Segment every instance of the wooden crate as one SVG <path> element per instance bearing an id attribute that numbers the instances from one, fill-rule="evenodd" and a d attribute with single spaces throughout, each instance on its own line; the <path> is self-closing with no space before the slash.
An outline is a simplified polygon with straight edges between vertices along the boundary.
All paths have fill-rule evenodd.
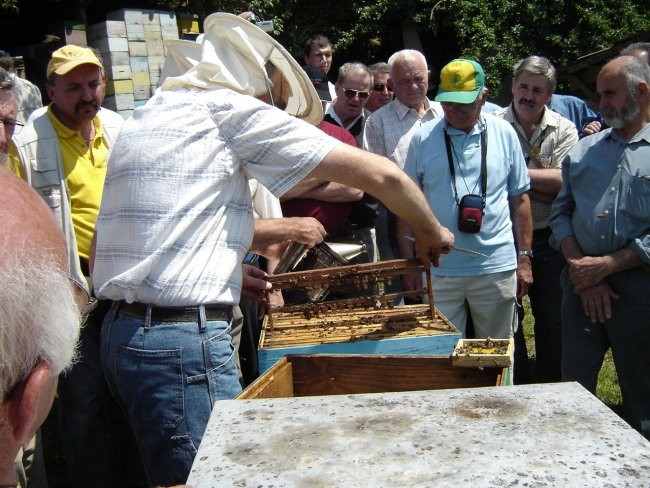
<path id="1" fill-rule="evenodd" d="M 385 294 L 374 291 L 379 283 L 385 283 L 394 276 L 412 271 L 423 272 L 423 267 L 418 260 L 395 260 L 382 262 L 317 269 L 273 275 L 269 279 L 277 290 L 305 290 L 305 296 L 324 298 L 319 300 L 315 299 L 303 304 L 273 308 L 267 302 L 267 311 L 258 348 L 259 369 L 261 374 L 287 354 L 373 354 L 396 355 L 451 355 L 457 342 L 461 337 L 460 332 L 434 308 L 429 276 L 427 289 L 407 293 Z M 428 294 L 430 303 L 397 307 L 391 305 L 396 298 L 418 294 Z M 336 293 L 349 288 L 363 290 L 361 296 L 340 299 L 332 298 Z"/>
<path id="2" fill-rule="evenodd" d="M 478 367 L 482 366 L 497 367 L 512 367 L 514 359 L 514 338 L 500 339 L 484 338 L 486 339 L 463 339 L 459 340 L 452 355 L 452 360 L 455 366 L 459 366 Z"/>
<path id="3" fill-rule="evenodd" d="M 505 368 L 490 367 L 480 368 L 460 368 L 454 367 L 450 358 L 442 356 L 329 355 L 317 354 L 313 355 L 287 355 L 243 391 L 237 398 L 243 399 L 272 398 L 407 391 L 499 386 L 510 384 L 509 370 Z"/>

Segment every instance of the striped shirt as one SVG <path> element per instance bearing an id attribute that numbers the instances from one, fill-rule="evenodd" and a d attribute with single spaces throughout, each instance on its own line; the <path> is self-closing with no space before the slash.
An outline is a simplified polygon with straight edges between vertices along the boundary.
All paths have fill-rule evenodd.
<path id="1" fill-rule="evenodd" d="M 112 149 L 96 231 L 97 245 L 94 273 L 94 285 L 99 298 L 142 302 L 162 306 L 191 306 L 201 304 L 235 304 L 239 301 L 242 279 L 241 263 L 251 243 L 254 229 L 248 178 L 255 178 L 278 197 L 305 177 L 339 142 L 317 129 L 251 97 L 224 89 L 209 91 L 167 91 L 156 94 L 126 122 Z"/>

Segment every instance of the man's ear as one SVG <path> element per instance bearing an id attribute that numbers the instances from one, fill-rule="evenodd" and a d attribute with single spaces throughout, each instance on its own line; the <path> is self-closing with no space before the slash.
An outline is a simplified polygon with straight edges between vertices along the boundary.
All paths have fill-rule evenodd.
<path id="1" fill-rule="evenodd" d="M 40 361 L 23 381 L 17 386 L 14 394 L 9 401 L 8 418 L 13 436 L 18 443 L 22 444 L 28 441 L 34 434 L 46 417 L 51 407 L 56 389 L 57 377 L 53 376 L 51 368 L 45 361 Z"/>

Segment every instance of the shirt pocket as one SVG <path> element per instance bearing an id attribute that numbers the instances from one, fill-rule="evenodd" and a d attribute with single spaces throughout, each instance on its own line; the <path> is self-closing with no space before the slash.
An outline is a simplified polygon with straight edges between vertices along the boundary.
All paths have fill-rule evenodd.
<path id="1" fill-rule="evenodd" d="M 35 158 L 31 160 L 31 185 L 51 209 L 58 209 L 61 205 L 62 190 L 59 177 L 59 173 L 56 160 L 41 158 Z"/>
<path id="2" fill-rule="evenodd" d="M 623 170 L 622 175 L 625 190 L 619 205 L 619 210 L 629 222 L 635 225 L 642 224 L 644 227 L 650 224 L 650 176 L 640 174 L 635 176 Z"/>

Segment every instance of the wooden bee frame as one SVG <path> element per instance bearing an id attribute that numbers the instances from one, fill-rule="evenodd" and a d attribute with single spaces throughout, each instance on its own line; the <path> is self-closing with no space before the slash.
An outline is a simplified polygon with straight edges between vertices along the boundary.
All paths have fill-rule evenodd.
<path id="1" fill-rule="evenodd" d="M 428 355 L 435 354 L 450 355 L 461 333 L 435 309 L 430 274 L 418 259 L 405 259 L 285 273 L 268 277 L 275 290 L 288 290 L 301 291 L 315 299 L 300 304 L 272 307 L 267 298 L 267 311 L 258 349 L 260 371 L 264 372 L 285 354 L 393 354 Z M 411 272 L 426 273 L 426 288 L 409 292 L 383 293 L 379 283 L 387 285 L 393 277 Z M 395 299 L 428 296 L 428 304 L 393 306 Z M 362 292 L 352 298 L 337 298 L 354 290 Z"/>

